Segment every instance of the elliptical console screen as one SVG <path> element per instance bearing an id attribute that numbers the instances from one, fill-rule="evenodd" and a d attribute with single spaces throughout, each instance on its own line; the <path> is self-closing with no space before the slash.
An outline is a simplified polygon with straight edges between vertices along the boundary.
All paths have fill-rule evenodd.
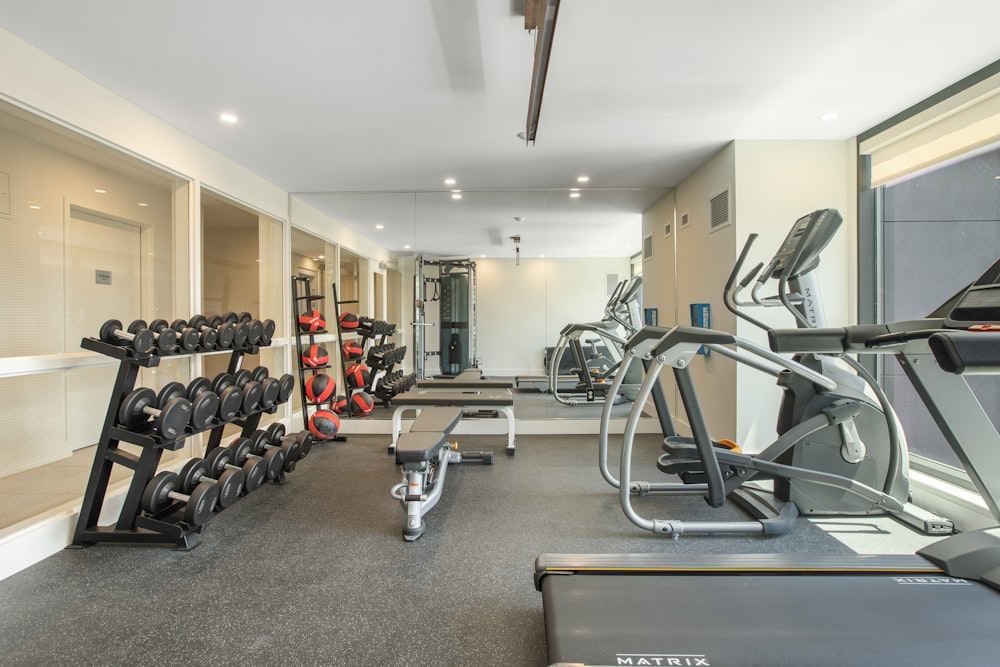
<path id="1" fill-rule="evenodd" d="M 814 269 L 819 263 L 819 255 L 836 233 L 843 219 L 840 213 L 835 209 L 821 209 L 802 217 L 796 221 L 762 276 L 768 276 L 776 280 L 781 278 L 784 273 L 788 272 L 787 278 L 792 278 Z M 787 266 L 799 254 L 794 267 Z"/>
<path id="2" fill-rule="evenodd" d="M 975 324 L 1000 324 L 1000 258 L 994 264 L 981 275 L 960 297 L 946 318 L 945 325 L 949 327 L 966 328 Z"/>

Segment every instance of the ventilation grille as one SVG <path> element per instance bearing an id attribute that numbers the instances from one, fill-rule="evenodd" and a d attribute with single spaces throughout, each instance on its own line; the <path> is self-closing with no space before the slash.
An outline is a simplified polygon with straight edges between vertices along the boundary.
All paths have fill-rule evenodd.
<path id="1" fill-rule="evenodd" d="M 664 237 L 670 237 L 672 233 L 673 226 L 672 223 L 666 223 L 664 226 Z"/>
<path id="2" fill-rule="evenodd" d="M 642 255 L 643 262 L 647 260 L 652 259 L 653 255 L 653 240 L 652 235 L 648 235 L 643 238 Z"/>
<path id="3" fill-rule="evenodd" d="M 726 190 L 710 199 L 710 233 L 730 224 L 729 199 L 729 189 Z"/>
<path id="4" fill-rule="evenodd" d="M 681 229 L 688 227 L 689 223 L 689 217 L 688 213 L 681 214 L 680 225 Z"/>

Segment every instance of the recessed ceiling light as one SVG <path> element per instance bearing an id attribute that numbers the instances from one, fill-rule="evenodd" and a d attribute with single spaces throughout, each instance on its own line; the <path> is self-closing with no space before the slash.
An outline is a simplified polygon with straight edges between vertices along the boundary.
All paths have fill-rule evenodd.
<path id="1" fill-rule="evenodd" d="M 239 119 L 235 114 L 229 113 L 222 113 L 219 117 L 222 122 L 229 124 L 233 124 L 237 123 Z"/>
<path id="2" fill-rule="evenodd" d="M 318 255 L 318 259 L 325 259 L 325 256 L 323 255 Z"/>
<path id="3" fill-rule="evenodd" d="M 148 207 L 149 205 L 149 204 L 144 202 L 140 202 L 139 201 L 138 206 L 143 207 Z"/>
<path id="4" fill-rule="evenodd" d="M 94 189 L 94 192 L 100 194 L 106 194 L 107 192 L 107 190 L 103 189 Z"/>
<path id="5" fill-rule="evenodd" d="M 485 258 L 486 256 L 485 254 L 481 254 L 480 257 L 481 258 Z"/>
<path id="6" fill-rule="evenodd" d="M 820 116 L 820 120 L 828 121 L 833 120 L 839 117 L 839 114 L 836 112 L 829 112 Z"/>
<path id="7" fill-rule="evenodd" d="M 404 249 L 408 249 L 407 250 L 411 248 L 411 246 L 407 244 L 408 245 L 404 245 Z"/>
<path id="8" fill-rule="evenodd" d="M 449 185 L 455 185 L 456 183 L 456 179 L 452 178 L 447 178 L 444 180 L 444 184 Z"/>
<path id="9" fill-rule="evenodd" d="M 578 192 L 572 192 L 569 194 L 570 198 L 578 198 L 582 195 Z"/>
<path id="10" fill-rule="evenodd" d="M 454 200 L 458 200 L 462 199 L 462 194 L 460 193 L 452 193 L 450 197 Z"/>
<path id="11" fill-rule="evenodd" d="M 590 178 L 588 177 L 590 176 L 582 175 L 577 178 L 577 182 L 584 183 L 589 182 Z"/>
<path id="12" fill-rule="evenodd" d="M 580 188 L 571 188 L 570 191 L 573 192 L 579 192 L 580 190 Z"/>
<path id="13" fill-rule="evenodd" d="M 380 230 L 384 229 L 384 225 L 382 224 L 376 224 L 375 227 L 378 230 Z"/>
<path id="14" fill-rule="evenodd" d="M 40 205 L 34 204 L 29 204 L 28 208 L 30 209 L 37 210 L 41 210 L 42 207 Z"/>

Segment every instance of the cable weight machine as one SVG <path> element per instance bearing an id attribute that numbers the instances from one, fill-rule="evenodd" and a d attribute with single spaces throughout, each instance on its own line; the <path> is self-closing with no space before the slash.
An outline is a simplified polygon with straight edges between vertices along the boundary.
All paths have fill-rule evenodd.
<path id="1" fill-rule="evenodd" d="M 476 365 L 477 347 L 477 300 L 476 263 L 468 259 L 429 260 L 420 255 L 416 259 L 414 282 L 414 320 L 413 324 L 416 374 L 418 379 L 426 379 L 427 360 L 431 357 L 439 357 L 441 375 L 452 376 Z M 437 303 L 437 316 L 439 321 L 438 350 L 427 350 L 427 328 L 435 326 L 435 322 L 428 322 L 428 304 Z"/>

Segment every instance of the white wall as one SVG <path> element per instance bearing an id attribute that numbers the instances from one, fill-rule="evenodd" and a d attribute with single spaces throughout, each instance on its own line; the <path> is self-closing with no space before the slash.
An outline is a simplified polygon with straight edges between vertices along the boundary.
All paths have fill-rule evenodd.
<path id="1" fill-rule="evenodd" d="M 730 143 L 675 189 L 677 224 L 676 235 L 677 315 L 679 324 L 690 325 L 690 303 L 711 303 L 711 327 L 723 331 L 735 331 L 735 318 L 723 306 L 722 295 L 726 280 L 735 259 L 735 224 L 713 232 L 709 231 L 709 200 L 728 188 L 735 189 L 735 144 Z M 699 392 L 700 402 L 712 435 L 715 439 L 736 437 L 736 370 L 733 362 L 716 353 L 706 357 L 699 357 L 691 366 L 692 377 Z M 681 217 L 688 214 L 688 226 L 681 227 Z"/>
<path id="2" fill-rule="evenodd" d="M 477 259 L 479 354 L 487 374 L 507 376 L 544 374 L 544 348 L 555 346 L 560 330 L 568 323 L 601 320 L 608 297 L 607 288 L 607 274 L 616 274 L 621 281 L 629 277 L 629 261 L 627 257 L 592 259 L 522 259 L 518 267 L 512 259 Z"/>
<path id="3" fill-rule="evenodd" d="M 852 162 L 849 143 L 840 141 L 738 141 L 736 145 L 736 249 L 737 253 L 751 232 L 760 234 L 746 263 L 749 269 L 758 261 L 766 262 L 772 257 L 795 220 L 816 209 L 837 208 L 844 217 L 844 222 L 839 232 L 822 255 L 818 275 L 829 326 L 842 325 L 851 321 L 849 278 L 853 265 L 853 251 L 856 228 L 855 206 L 845 177 Z M 745 443 L 751 451 L 757 451 L 776 437 L 775 420 L 781 395 L 772 378 L 745 366 L 738 366 L 736 384 L 738 403 L 736 432 L 741 443 Z M 773 327 L 795 327 L 794 318 L 782 308 L 755 309 L 751 314 Z M 766 346 L 766 335 L 752 324 L 739 320 L 736 331 L 740 335 Z"/>
<path id="4" fill-rule="evenodd" d="M 841 232 L 825 253 L 819 272 L 829 323 L 849 323 L 853 317 L 856 232 L 856 212 L 852 198 L 853 150 L 851 141 L 737 141 L 728 145 L 643 215 L 643 235 L 653 234 L 653 259 L 644 263 L 644 306 L 660 307 L 660 325 L 689 324 L 689 303 L 711 303 L 712 328 L 731 332 L 766 345 L 765 334 L 727 311 L 722 298 L 726 280 L 746 239 L 752 232 L 759 235 L 746 267 L 769 260 L 795 220 L 816 209 L 830 207 L 838 208 L 845 218 Z M 692 363 L 692 372 L 711 434 L 716 438 L 732 438 L 753 452 L 775 438 L 774 424 L 781 394 L 771 377 L 715 354 Z M 730 226 L 709 232 L 709 199 L 730 187 Z M 773 327 L 794 326 L 791 316 L 775 308 L 765 313 L 752 313 Z M 663 226 L 675 212 L 677 218 L 672 239 L 664 239 Z M 687 423 L 677 399 L 671 406 L 680 424 Z M 682 214 L 688 214 L 688 227 L 680 228 Z M 676 320 L 665 313 L 676 312 Z"/>

